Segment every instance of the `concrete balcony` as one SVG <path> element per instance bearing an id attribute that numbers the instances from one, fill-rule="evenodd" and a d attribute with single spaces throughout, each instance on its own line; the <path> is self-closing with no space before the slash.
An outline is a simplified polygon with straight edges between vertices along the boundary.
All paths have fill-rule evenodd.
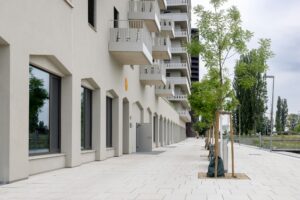
<path id="1" fill-rule="evenodd" d="M 166 85 L 166 70 L 163 64 L 154 64 L 153 65 L 143 66 L 140 67 L 140 80 L 143 84 L 147 85 L 164 86 Z"/>
<path id="2" fill-rule="evenodd" d="M 171 51 L 171 42 L 168 36 L 156 36 L 153 41 L 152 55 L 154 59 L 166 60 L 170 60 L 172 56 Z"/>
<path id="3" fill-rule="evenodd" d="M 186 95 L 178 95 L 174 94 L 176 95 L 167 97 L 167 101 L 168 100 L 172 102 L 176 102 L 181 103 L 184 107 L 189 108 L 190 108 L 190 105 L 188 100 L 188 96 Z"/>
<path id="4" fill-rule="evenodd" d="M 165 35 L 167 35 L 171 38 L 174 38 L 175 36 L 175 28 L 174 21 L 173 21 L 169 19 L 161 19 L 160 23 L 161 27 L 161 33 Z"/>
<path id="5" fill-rule="evenodd" d="M 189 68 L 187 62 L 180 63 L 174 62 L 175 63 L 171 62 L 169 63 L 165 63 L 165 66 L 168 71 L 168 69 L 171 70 L 178 70 L 182 71 L 186 76 L 189 72 Z"/>
<path id="6" fill-rule="evenodd" d="M 125 65 L 141 65 L 152 64 L 152 39 L 150 33 L 146 27 L 143 21 L 130 20 L 128 21 L 118 21 L 119 28 L 111 28 L 110 31 L 109 50 L 112 56 L 122 64 Z"/>
<path id="7" fill-rule="evenodd" d="M 167 1 L 165 0 L 158 0 L 158 4 L 160 9 L 163 10 L 167 9 Z"/>
<path id="8" fill-rule="evenodd" d="M 128 19 L 133 20 L 144 20 L 147 27 L 150 32 L 160 32 L 161 29 L 160 24 L 160 9 L 157 0 L 130 0 L 129 3 L 129 8 Z"/>
<path id="9" fill-rule="evenodd" d="M 187 12 L 172 12 L 170 13 L 165 13 L 161 14 L 161 19 L 170 19 L 174 21 L 176 25 L 180 25 L 180 26 L 183 30 L 187 30 L 188 35 L 190 32 L 190 26 L 191 28 L 190 20 L 189 16 Z"/>
<path id="10" fill-rule="evenodd" d="M 175 94 L 174 85 L 169 83 L 168 80 L 165 86 L 156 86 L 155 89 L 155 94 L 160 97 L 166 97 L 173 96 Z"/>
<path id="11" fill-rule="evenodd" d="M 182 111 L 178 111 L 178 112 L 180 119 L 184 121 L 185 122 L 191 122 L 191 118 L 190 114 L 188 110 L 180 110 Z"/>
<path id="12" fill-rule="evenodd" d="M 182 60 L 188 60 L 189 58 L 189 57 L 186 47 L 180 46 L 178 47 L 171 47 L 171 53 L 174 54 L 180 55 L 182 58 Z"/>
<path id="13" fill-rule="evenodd" d="M 189 18 L 187 13 L 163 13 L 165 14 L 161 14 L 161 18 L 164 19 L 170 19 L 174 21 L 175 22 L 185 22 L 187 26 L 189 23 Z"/>
<path id="14" fill-rule="evenodd" d="M 185 40 L 183 41 L 188 42 L 189 40 L 189 36 L 187 31 L 185 30 L 175 30 L 175 38 L 179 38 Z"/>
<path id="15" fill-rule="evenodd" d="M 176 86 L 177 85 L 181 87 L 186 93 L 186 94 L 190 95 L 191 93 L 190 88 L 190 84 L 187 78 L 188 77 L 167 77 L 167 81 Z"/>

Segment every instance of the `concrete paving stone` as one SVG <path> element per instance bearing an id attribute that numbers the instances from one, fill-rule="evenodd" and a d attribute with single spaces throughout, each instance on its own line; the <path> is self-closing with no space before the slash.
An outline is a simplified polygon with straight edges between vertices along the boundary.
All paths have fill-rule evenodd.
<path id="1" fill-rule="evenodd" d="M 143 194 L 139 194 L 136 198 L 136 200 L 163 200 L 166 195 L 165 194 L 161 194 L 149 193 L 150 194 L 145 193 Z"/>
<path id="2" fill-rule="evenodd" d="M 234 194 L 234 193 L 229 195 L 227 194 L 222 195 L 223 199 L 224 200 L 251 200 L 248 195 L 244 194 Z"/>
<path id="3" fill-rule="evenodd" d="M 26 180 L 0 186 L 0 200 L 57 200 L 87 200 L 111 200 L 115 199 L 120 200 L 146 199 L 183 200 L 195 199 L 199 200 L 203 199 L 240 200 L 258 200 L 262 199 L 266 200 L 270 199 L 275 200 L 299 200 L 300 192 L 300 176 L 299 172 L 300 166 L 300 159 L 272 152 L 264 151 L 259 149 L 241 145 L 235 145 L 235 172 L 244 173 L 250 177 L 250 180 L 206 179 L 197 179 L 197 173 L 201 171 L 206 173 L 208 164 L 207 157 L 199 156 L 208 154 L 203 148 L 204 140 L 188 139 L 186 141 L 172 145 L 177 148 L 159 148 L 155 150 L 166 151 L 158 155 L 133 154 L 112 158 L 104 161 L 88 163 L 79 167 L 69 169 L 63 169 L 33 176 Z M 231 162 L 229 162 L 229 169 L 231 169 Z"/>

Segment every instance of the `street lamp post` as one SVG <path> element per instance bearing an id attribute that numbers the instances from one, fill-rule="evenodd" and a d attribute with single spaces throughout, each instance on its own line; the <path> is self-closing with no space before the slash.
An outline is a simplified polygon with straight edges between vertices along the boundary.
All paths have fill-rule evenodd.
<path id="1" fill-rule="evenodd" d="M 273 75 L 265 75 L 265 78 L 271 78 L 273 80 L 272 87 L 272 97 L 271 110 L 271 114 L 270 119 L 271 117 L 271 126 L 270 141 L 270 151 L 272 151 L 272 143 L 273 127 L 274 127 L 273 122 L 273 112 L 274 96 L 274 88 L 275 76 Z"/>

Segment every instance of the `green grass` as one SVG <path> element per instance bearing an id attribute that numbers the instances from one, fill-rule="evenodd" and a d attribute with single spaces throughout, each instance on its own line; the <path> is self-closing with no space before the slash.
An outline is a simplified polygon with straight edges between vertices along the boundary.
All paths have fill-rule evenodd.
<path id="1" fill-rule="evenodd" d="M 300 135 L 277 135 L 272 137 L 272 145 L 273 149 L 300 149 Z M 240 143 L 244 144 L 251 145 L 264 148 L 270 148 L 270 137 L 268 136 L 263 136 L 262 138 L 262 142 L 260 145 L 260 140 L 258 136 L 249 136 L 251 137 L 242 136 L 241 139 Z"/>

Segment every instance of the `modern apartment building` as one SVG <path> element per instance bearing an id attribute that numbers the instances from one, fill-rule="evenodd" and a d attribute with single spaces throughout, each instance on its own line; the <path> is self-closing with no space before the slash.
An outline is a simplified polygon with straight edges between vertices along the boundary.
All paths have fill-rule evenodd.
<path id="1" fill-rule="evenodd" d="M 199 82 L 199 56 L 191 56 L 191 82 Z M 191 122 L 188 122 L 186 125 L 186 131 L 187 137 L 195 137 L 196 135 L 195 131 L 193 129 L 193 123 L 194 125 L 197 121 L 198 123 L 198 118 L 194 116 L 193 117 L 193 112 L 191 109 L 190 113 L 191 117 Z M 195 40 L 199 40 L 199 30 L 196 28 L 192 28 L 191 31 L 191 38 Z"/>
<path id="2" fill-rule="evenodd" d="M 27 178 L 31 175 L 57 169 L 68 167 L 75 167 L 88 162 L 99 161 L 140 151 L 150 151 L 154 148 L 185 140 L 185 123 L 191 120 L 187 96 L 190 92 L 190 58 L 184 46 L 190 39 L 190 0 L 37 0 L 0 0 L 0 183 L 7 183 Z"/>

